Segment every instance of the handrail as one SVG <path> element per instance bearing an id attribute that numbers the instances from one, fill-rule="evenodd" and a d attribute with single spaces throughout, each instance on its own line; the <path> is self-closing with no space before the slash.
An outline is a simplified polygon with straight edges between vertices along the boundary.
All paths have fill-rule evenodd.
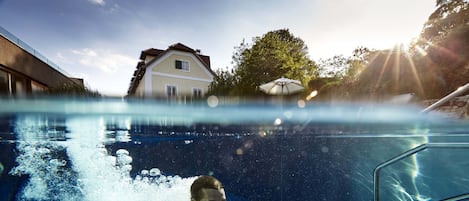
<path id="1" fill-rule="evenodd" d="M 467 193 L 453 197 L 444 199 L 441 201 L 459 201 L 464 199 L 468 199 L 469 197 L 469 193 Z"/>
<path id="2" fill-rule="evenodd" d="M 374 175 L 373 173 L 374 181 L 374 201 L 379 201 L 380 197 L 380 191 L 379 187 L 380 177 L 380 170 L 385 167 L 390 165 L 407 157 L 417 153 L 428 148 L 469 148 L 469 143 L 425 143 L 427 144 L 422 144 L 414 148 L 400 154 L 378 165 L 374 170 Z"/>
<path id="3" fill-rule="evenodd" d="M 0 27 L 0 36 L 2 36 L 25 51 L 29 53 L 45 63 L 70 78 L 70 74 L 68 73 L 46 57 L 30 46 L 26 43 L 24 42 L 1 26 Z"/>
<path id="4" fill-rule="evenodd" d="M 446 96 L 439 100 L 433 104 L 429 106 L 420 112 L 422 113 L 426 113 L 440 106 L 448 101 L 453 98 L 460 95 L 461 94 L 468 90 L 469 90 L 469 83 L 468 83 L 463 86 L 458 88 L 458 89 Z"/>

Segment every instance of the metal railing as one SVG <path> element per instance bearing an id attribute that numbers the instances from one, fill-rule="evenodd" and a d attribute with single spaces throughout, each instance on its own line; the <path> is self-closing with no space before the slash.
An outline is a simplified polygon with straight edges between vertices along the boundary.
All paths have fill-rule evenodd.
<path id="1" fill-rule="evenodd" d="M 426 113 L 442 105 L 448 101 L 460 95 L 466 91 L 469 90 L 469 83 L 468 83 L 463 86 L 458 88 L 458 89 L 446 96 L 436 102 L 428 107 L 421 111 L 421 113 Z"/>
<path id="2" fill-rule="evenodd" d="M 458 149 L 462 148 L 465 149 L 469 149 L 469 143 L 427 143 L 418 146 L 405 152 L 398 155 L 380 164 L 374 169 L 374 173 L 373 177 L 374 181 L 374 201 L 379 201 L 380 199 L 380 171 L 381 169 L 397 162 L 403 159 L 415 154 L 428 148 L 447 148 Z"/>
<path id="3" fill-rule="evenodd" d="M 2 27 L 0 25 L 0 35 L 2 36 L 13 43 L 19 47 L 37 58 L 45 63 L 68 77 L 70 77 L 70 75 L 56 64 L 40 53 L 26 43 L 21 40 L 17 37 Z"/>

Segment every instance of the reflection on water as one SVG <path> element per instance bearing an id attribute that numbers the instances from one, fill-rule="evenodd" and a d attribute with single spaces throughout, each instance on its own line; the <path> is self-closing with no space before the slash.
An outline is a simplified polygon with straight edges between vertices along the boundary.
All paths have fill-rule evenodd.
<path id="1" fill-rule="evenodd" d="M 196 176 L 204 174 L 214 175 L 224 183 L 229 201 L 290 200 L 373 200 L 373 170 L 379 164 L 421 144 L 432 142 L 469 142 L 468 125 L 436 117 L 422 116 L 413 108 L 401 108 L 377 106 L 343 105 L 272 106 L 260 105 L 213 106 L 199 105 L 173 105 L 151 102 L 128 103 L 120 100 L 91 102 L 71 101 L 14 101 L 4 100 L 0 113 L 5 117 L 1 121 L 0 149 L 5 153 L 0 160 L 0 192 L 6 196 L 6 200 L 189 200 L 189 187 Z M 380 200 L 437 200 L 465 193 L 469 186 L 469 182 L 464 176 L 469 164 L 466 150 L 442 149 L 429 149 L 404 159 L 383 169 L 381 173 Z"/>

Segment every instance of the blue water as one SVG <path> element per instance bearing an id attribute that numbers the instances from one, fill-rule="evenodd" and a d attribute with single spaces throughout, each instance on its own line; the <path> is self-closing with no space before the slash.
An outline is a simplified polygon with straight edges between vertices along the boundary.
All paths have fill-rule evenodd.
<path id="1" fill-rule="evenodd" d="M 213 175 L 222 181 L 229 201 L 371 200 L 375 198 L 374 187 L 379 186 L 378 200 L 441 200 L 469 192 L 469 151 L 469 123 L 457 121 L 439 114 L 420 114 L 418 107 L 398 107 L 393 105 L 357 104 L 290 104 L 278 105 L 255 102 L 241 103 L 234 101 L 219 102 L 215 105 L 202 102 L 187 104 L 150 101 L 129 101 L 118 99 L 93 100 L 31 99 L 0 99 L 0 200 L 138 200 L 177 201 L 189 200 L 189 189 L 192 182 L 198 175 Z M 380 164 L 404 152 L 423 144 L 441 144 L 460 144 L 458 148 L 429 148 L 384 167 L 379 174 L 379 184 L 374 184 L 373 170 Z"/>

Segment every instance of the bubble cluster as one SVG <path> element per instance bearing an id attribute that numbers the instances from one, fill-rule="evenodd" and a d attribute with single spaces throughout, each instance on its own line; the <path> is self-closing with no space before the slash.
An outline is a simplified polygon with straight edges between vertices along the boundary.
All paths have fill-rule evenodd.
<path id="1" fill-rule="evenodd" d="M 130 174 L 133 159 L 127 149 L 119 149 L 114 152 L 110 151 L 113 147 L 107 147 L 106 134 L 103 119 L 91 117 L 67 119 L 66 125 L 68 130 L 66 141 L 58 141 L 38 140 L 36 136 L 42 132 L 33 128 L 44 127 L 38 119 L 18 118 L 15 132 L 20 140 L 17 145 L 18 155 L 16 159 L 16 165 L 9 173 L 16 176 L 27 175 L 28 180 L 18 194 L 18 200 L 56 200 L 79 201 L 85 200 L 90 201 L 122 201 L 126 200 L 143 201 L 149 200 L 162 201 L 177 201 L 190 200 L 190 194 L 188 190 L 196 177 L 183 178 L 176 175 L 166 175 L 160 169 L 155 167 L 148 170 L 142 170 L 134 179 Z M 0 175 L 5 171 L 2 163 L 0 163 Z M 126 132 L 122 132 L 118 135 L 126 136 Z"/>
<path id="2" fill-rule="evenodd" d="M 123 149 L 120 149 L 116 151 L 116 163 L 117 167 L 119 167 L 122 172 L 122 173 L 126 173 L 130 174 L 130 172 L 132 169 L 132 168 L 131 164 L 133 159 L 129 156 L 129 152 L 127 150 Z"/>

